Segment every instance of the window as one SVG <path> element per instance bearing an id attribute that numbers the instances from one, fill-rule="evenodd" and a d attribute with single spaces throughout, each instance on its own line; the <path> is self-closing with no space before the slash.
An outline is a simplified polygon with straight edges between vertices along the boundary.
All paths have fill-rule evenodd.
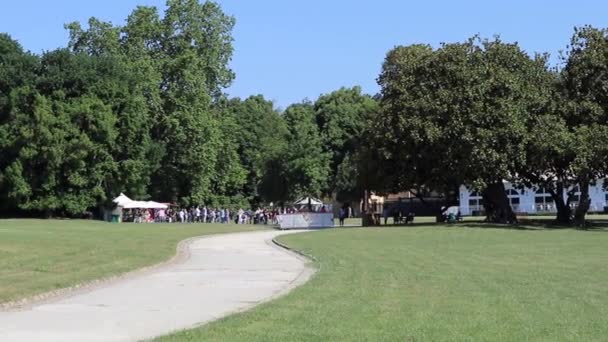
<path id="1" fill-rule="evenodd" d="M 469 202 L 469 206 L 472 207 L 482 207 L 484 202 L 483 203 L 483 199 L 470 199 Z"/>
<path id="2" fill-rule="evenodd" d="M 520 197 L 519 192 L 514 189 L 508 189 L 505 191 L 508 198 L 511 206 L 518 205 L 520 204 Z"/>
<path id="3" fill-rule="evenodd" d="M 552 197 L 545 187 L 540 187 L 535 193 L 535 206 L 537 212 L 550 212 L 555 211 L 554 201 Z"/>
<path id="4" fill-rule="evenodd" d="M 519 194 L 516 190 L 512 189 L 510 189 L 506 190 L 507 197 L 508 196 L 519 196 Z"/>

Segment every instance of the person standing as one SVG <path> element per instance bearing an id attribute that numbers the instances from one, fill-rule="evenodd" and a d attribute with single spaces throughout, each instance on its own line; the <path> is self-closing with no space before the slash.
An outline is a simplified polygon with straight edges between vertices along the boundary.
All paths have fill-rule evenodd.
<path id="1" fill-rule="evenodd" d="M 344 223 L 347 213 L 346 209 L 343 207 L 341 207 L 339 211 L 339 223 L 340 227 L 343 227 L 344 225 Z"/>

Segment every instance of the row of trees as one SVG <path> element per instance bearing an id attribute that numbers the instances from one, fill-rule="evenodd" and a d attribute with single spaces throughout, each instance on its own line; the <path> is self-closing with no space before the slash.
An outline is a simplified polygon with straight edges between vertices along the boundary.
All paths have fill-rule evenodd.
<path id="1" fill-rule="evenodd" d="M 263 203 L 284 201 L 305 194 L 331 193 L 336 190 L 337 171 L 356 143 L 365 123 L 363 116 L 371 112 L 376 103 L 358 88 L 343 89 L 321 97 L 315 102 L 306 101 L 290 106 L 281 113 L 263 96 L 253 96 L 244 100 L 226 98 L 223 91 L 235 77 L 228 65 L 233 51 L 231 33 L 235 19 L 227 15 L 213 2 L 200 3 L 195 0 L 169 0 L 163 16 L 155 7 L 137 7 L 120 27 L 91 17 L 85 29 L 78 22 L 65 25 L 71 35 L 67 47 L 37 55 L 27 52 L 7 35 L 0 35 L 0 192 L 0 211 L 13 214 L 17 209 L 30 214 L 75 215 L 107 205 L 120 191 L 136 198 L 148 198 L 187 205 L 255 206 Z"/>
<path id="2" fill-rule="evenodd" d="M 71 36 L 67 47 L 34 56 L 5 34 L 0 39 L 0 211 L 74 215 L 107 205 L 109 200 L 122 191 L 136 198 L 150 198 L 187 205 L 255 206 L 271 202 L 281 202 L 304 195 L 334 196 L 341 201 L 358 201 L 366 190 L 384 193 L 411 190 L 421 198 L 431 191 L 442 193 L 448 205 L 458 203 L 458 187 L 462 184 L 482 191 L 489 221 L 516 222 L 503 187 L 503 179 L 524 186 L 542 186 L 552 194 L 558 210 L 558 221 L 582 224 L 589 205 L 588 186 L 608 174 L 608 31 L 589 27 L 577 29 L 559 68 L 549 68 L 547 55 L 530 56 L 516 44 L 474 37 L 463 42 L 444 44 L 435 49 L 428 45 L 397 46 L 388 53 L 378 80 L 382 92 L 374 97 L 362 94 L 360 87 L 338 89 L 313 101 L 304 100 L 280 111 L 261 95 L 242 99 L 225 97 L 224 91 L 236 76 L 228 66 L 233 50 L 231 33 L 235 19 L 225 14 L 216 3 L 193 0 L 169 0 L 162 16 L 155 7 L 137 7 L 121 27 L 92 18 L 85 29 L 78 22 L 65 25 Z M 576 184 L 582 191 L 576 212 L 572 213 L 569 204 Z"/>
<path id="3" fill-rule="evenodd" d="M 370 124 L 370 154 L 379 167 L 374 171 L 382 181 L 371 187 L 379 190 L 392 191 L 411 188 L 422 194 L 430 190 L 438 190 L 445 194 L 448 202 L 456 203 L 459 185 L 463 184 L 481 190 L 488 219 L 495 222 L 515 222 L 516 218 L 506 197 L 503 179 L 524 186 L 544 187 L 553 196 L 558 212 L 557 219 L 564 223 L 574 222 L 583 226 L 590 202 L 588 187 L 608 174 L 608 56 L 608 31 L 589 27 L 576 29 L 568 50 L 563 56 L 561 68 L 549 68 L 547 55 L 528 56 L 517 44 L 506 43 L 497 38 L 490 40 L 474 37 L 462 43 L 443 44 L 436 50 L 425 44 L 397 47 L 388 53 L 378 80 L 381 87 L 380 112 Z M 581 185 L 580 203 L 573 214 L 569 206 L 576 185 Z"/>

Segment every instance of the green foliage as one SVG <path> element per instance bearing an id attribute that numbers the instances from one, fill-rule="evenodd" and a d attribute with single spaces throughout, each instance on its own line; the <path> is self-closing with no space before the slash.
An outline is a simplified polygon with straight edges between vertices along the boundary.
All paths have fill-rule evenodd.
<path id="1" fill-rule="evenodd" d="M 362 94 L 360 86 L 351 88 L 342 88 L 329 94 L 323 95 L 315 102 L 314 107 L 323 145 L 323 150 L 331 156 L 330 173 L 328 187 L 325 191 L 329 195 L 336 193 L 337 197 L 346 200 L 357 200 L 362 197 L 357 185 L 357 166 L 352 157 L 361 147 L 363 133 L 367 122 L 377 111 L 377 103 L 371 96 Z"/>
<path id="2" fill-rule="evenodd" d="M 303 195 L 330 196 L 345 202 L 357 201 L 366 189 L 382 193 L 412 190 L 419 194 L 432 191 L 442 194 L 449 205 L 457 204 L 457 188 L 462 184 L 482 190 L 490 219 L 505 222 L 513 219 L 502 184 L 503 178 L 524 185 L 540 184 L 552 193 L 562 221 L 571 221 L 570 202 L 561 195 L 581 184 L 581 202 L 573 217 L 581 223 L 590 201 L 586 188 L 608 174 L 608 153 L 605 142 L 608 135 L 608 31 L 587 26 L 575 30 L 561 70 L 549 71 L 546 55 L 529 56 L 516 44 L 474 37 L 462 43 L 446 43 L 435 49 L 423 44 L 397 47 L 388 52 L 378 79 L 382 93 L 375 97 L 363 94 L 360 87 L 342 88 L 319 97 L 316 101 L 293 104 L 281 113 L 261 95 L 240 99 L 227 99 L 223 92 L 236 77 L 230 67 L 234 18 L 225 14 L 217 3 L 192 0 L 169 0 L 163 14 L 156 7 L 138 6 L 128 17 L 124 25 L 115 25 L 92 17 L 85 28 L 77 21 L 66 25 L 70 37 L 67 47 L 35 56 L 3 33 L 0 39 L 0 211 L 75 215 L 107 205 L 110 199 L 122 192 L 139 199 L 151 198 L 183 205 L 258 206 L 274 202 L 279 204 Z"/>
<path id="3" fill-rule="evenodd" d="M 247 181 L 243 189 L 243 195 L 255 206 L 265 203 L 282 201 L 286 200 L 286 184 L 277 183 L 280 179 L 282 170 L 276 168 L 281 166 L 282 159 L 286 152 L 288 131 L 285 121 L 275 109 L 273 103 L 267 100 L 261 95 L 248 97 L 242 101 L 238 98 L 228 101 L 223 105 L 225 109 L 222 116 L 234 119 L 235 125 L 231 128 L 229 133 L 238 141 L 238 152 L 242 165 L 247 171 Z"/>
<path id="4" fill-rule="evenodd" d="M 231 31 L 235 20 L 224 14 L 216 3 L 191 0 L 169 0 L 162 19 L 155 7 L 137 7 L 122 27 L 94 18 L 90 18 L 87 29 L 76 23 L 65 25 L 70 34 L 69 48 L 49 52 L 38 58 L 23 51 L 18 44 L 5 35 L 0 36 L 0 144 L 3 152 L 0 158 L 0 197 L 25 210 L 58 214 L 76 215 L 102 205 L 122 191 L 137 199 L 147 197 L 184 204 L 201 204 L 205 202 L 229 202 L 230 197 L 242 201 L 241 188 L 245 181 L 245 172 L 239 160 L 235 118 L 219 115 L 214 106 L 234 77 L 228 65 L 232 52 Z"/>
<path id="5" fill-rule="evenodd" d="M 284 117 L 289 131 L 288 146 L 285 156 L 285 174 L 289 191 L 288 194 L 293 197 L 308 196 L 319 196 L 327 186 L 330 172 L 330 154 L 323 150 L 323 142 L 317 125 L 315 121 L 315 114 L 313 105 L 309 101 L 289 106 L 284 113 Z"/>
<path id="6" fill-rule="evenodd" d="M 532 59 L 515 44 L 507 44 L 498 39 L 484 40 L 475 37 L 463 43 L 444 44 L 436 51 L 425 45 L 398 47 L 388 53 L 379 82 L 382 88 L 381 111 L 373 128 L 374 144 L 381 153 L 381 163 L 386 172 L 383 176 L 388 180 L 384 186 L 391 190 L 417 189 L 422 188 L 440 190 L 454 188 L 463 183 L 482 188 L 512 177 L 517 166 L 525 163 L 525 148 L 528 118 L 544 108 L 543 82 L 547 75 L 544 55 Z"/>
<path id="7" fill-rule="evenodd" d="M 552 194 L 558 210 L 557 219 L 564 223 L 570 222 L 573 217 L 569 204 L 573 195 L 571 191 L 576 185 L 580 186 L 581 196 L 574 217 L 579 225 L 584 226 L 584 218 L 590 202 L 587 186 L 608 175 L 608 153 L 605 142 L 608 120 L 608 65 L 608 31 L 586 26 L 575 30 L 569 49 L 563 57 L 565 67 L 553 75 L 553 81 L 547 86 L 552 92 L 550 96 L 551 104 L 543 115 L 535 118 L 531 121 L 529 139 L 527 145 L 527 160 L 519 172 L 519 178 L 528 184 L 540 184 Z M 564 198 L 564 191 L 569 194 Z"/>

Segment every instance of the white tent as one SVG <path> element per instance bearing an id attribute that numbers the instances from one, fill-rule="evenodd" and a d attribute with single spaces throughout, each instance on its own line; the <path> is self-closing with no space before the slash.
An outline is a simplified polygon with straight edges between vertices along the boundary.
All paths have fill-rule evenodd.
<path id="1" fill-rule="evenodd" d="M 123 207 L 126 209 L 166 209 L 169 207 L 165 204 L 164 204 L 152 201 L 132 201 L 128 203 L 126 203 Z"/>
<path id="2" fill-rule="evenodd" d="M 169 207 L 165 204 L 160 203 L 153 201 L 136 201 L 132 200 L 122 193 L 112 201 L 118 205 L 118 206 L 127 209 L 166 209 Z"/>
<path id="3" fill-rule="evenodd" d="M 127 204 L 133 202 L 133 200 L 132 200 L 122 193 L 120 193 L 120 195 L 112 201 L 118 205 L 118 206 L 123 207 Z"/>
<path id="4" fill-rule="evenodd" d="M 310 200 L 310 204 L 313 205 L 318 206 L 323 205 L 323 202 L 315 198 L 311 197 L 306 197 L 299 200 L 294 203 L 296 205 L 308 205 Z"/>
<path id="5" fill-rule="evenodd" d="M 148 201 L 147 203 L 149 206 L 149 208 L 158 209 L 168 209 L 168 205 L 166 204 L 161 203 L 153 201 Z"/>

